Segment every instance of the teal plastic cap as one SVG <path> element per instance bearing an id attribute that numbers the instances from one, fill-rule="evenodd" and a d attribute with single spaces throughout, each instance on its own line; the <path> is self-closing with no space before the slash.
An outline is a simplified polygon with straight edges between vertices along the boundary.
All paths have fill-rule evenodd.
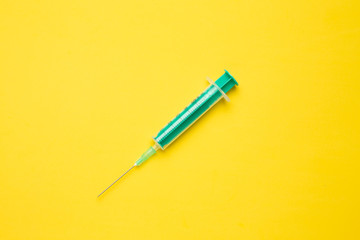
<path id="1" fill-rule="evenodd" d="M 219 79 L 215 81 L 215 84 L 220 88 L 221 88 L 224 93 L 227 93 L 230 89 L 236 85 L 238 85 L 237 81 L 234 78 L 226 69 L 225 72 Z"/>

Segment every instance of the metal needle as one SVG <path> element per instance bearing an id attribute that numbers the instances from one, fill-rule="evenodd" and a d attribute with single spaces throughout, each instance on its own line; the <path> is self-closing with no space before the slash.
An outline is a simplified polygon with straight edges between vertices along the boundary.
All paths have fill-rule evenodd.
<path id="1" fill-rule="evenodd" d="M 117 179 L 109 186 L 96 197 L 99 197 L 112 186 L 119 180 L 127 173 L 133 168 L 137 165 L 134 165 L 129 169 Z"/>

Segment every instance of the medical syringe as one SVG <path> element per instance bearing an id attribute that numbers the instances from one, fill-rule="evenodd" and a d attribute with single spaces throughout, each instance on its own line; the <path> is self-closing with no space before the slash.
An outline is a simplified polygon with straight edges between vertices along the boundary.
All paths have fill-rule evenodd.
<path id="1" fill-rule="evenodd" d="M 162 129 L 160 131 L 156 137 L 153 137 L 155 144 L 143 153 L 141 157 L 135 162 L 133 166 L 117 179 L 101 193 L 97 196 L 99 197 L 107 190 L 112 186 L 127 173 L 132 169 L 139 166 L 149 158 L 156 153 L 159 148 L 163 150 L 167 147 L 183 133 L 214 105 L 223 98 L 228 101 L 230 100 L 226 94 L 231 88 L 238 84 L 235 79 L 231 76 L 229 72 L 225 70 L 225 72 L 219 79 L 214 82 L 209 78 L 207 78 L 210 84 L 200 96 L 199 96 L 188 106 L 179 114 Z"/>

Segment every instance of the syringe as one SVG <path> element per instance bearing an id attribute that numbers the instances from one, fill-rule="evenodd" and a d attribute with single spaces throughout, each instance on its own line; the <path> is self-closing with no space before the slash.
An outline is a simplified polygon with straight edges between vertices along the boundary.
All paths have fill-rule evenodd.
<path id="1" fill-rule="evenodd" d="M 97 196 L 99 197 L 107 190 L 112 186 L 127 173 L 132 169 L 139 166 L 149 158 L 156 153 L 159 148 L 163 150 L 167 147 L 175 140 L 221 99 L 224 98 L 229 102 L 229 97 L 225 94 L 233 87 L 238 84 L 235 79 L 231 76 L 229 72 L 225 70 L 225 72 L 219 79 L 214 82 L 209 78 L 207 78 L 210 84 L 201 95 L 197 98 L 179 114 L 162 129 L 159 132 L 156 137 L 153 137 L 155 144 L 143 153 L 141 157 L 134 163 L 134 165 L 116 180 L 102 192 Z"/>

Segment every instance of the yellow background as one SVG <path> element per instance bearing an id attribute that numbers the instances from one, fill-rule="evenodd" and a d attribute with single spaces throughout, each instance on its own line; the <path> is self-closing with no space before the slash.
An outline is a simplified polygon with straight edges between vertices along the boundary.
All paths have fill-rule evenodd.
<path id="1" fill-rule="evenodd" d="M 236 1 L 21 1 L 1 0 L 0 9 L 0 239 L 47 239 L 344 239 L 359 239 L 359 187 L 360 31 L 360 5 L 358 0 Z M 151 137 L 207 87 L 206 75 L 215 80 L 222 75 L 224 67 L 239 81 L 239 87 L 229 93 L 230 103 L 222 101 L 176 142 L 127 176 L 101 199 L 95 198 L 102 190 L 125 171 L 152 143 Z"/>

